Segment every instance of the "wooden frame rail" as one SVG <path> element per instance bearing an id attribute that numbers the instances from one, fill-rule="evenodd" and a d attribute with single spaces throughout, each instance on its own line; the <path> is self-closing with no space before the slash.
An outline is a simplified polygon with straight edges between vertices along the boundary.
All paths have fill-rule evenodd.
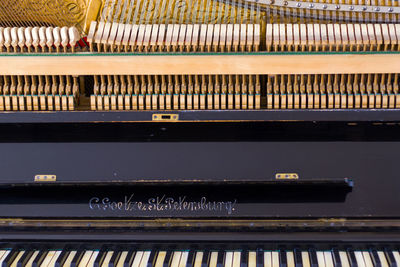
<path id="1" fill-rule="evenodd" d="M 77 55 L 22 55 L 0 55 L 0 75 L 125 75 L 148 74 L 154 75 L 171 74 L 323 74 L 346 73 L 400 73 L 400 53 L 352 54 L 257 54 L 229 55 L 225 54 L 185 55 L 174 54 L 162 55 L 87 55 L 83 54 Z"/>

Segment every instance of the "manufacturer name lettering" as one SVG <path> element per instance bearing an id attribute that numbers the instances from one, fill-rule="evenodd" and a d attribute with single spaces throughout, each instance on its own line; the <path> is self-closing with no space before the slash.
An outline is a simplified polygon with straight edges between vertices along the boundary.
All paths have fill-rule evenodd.
<path id="1" fill-rule="evenodd" d="M 94 210 L 136 212 L 134 211 L 145 212 L 166 212 L 170 211 L 175 212 L 211 212 L 232 214 L 235 210 L 236 200 L 230 201 L 213 201 L 206 198 L 208 197 L 202 197 L 197 200 L 187 200 L 187 196 L 180 196 L 176 198 L 163 196 L 150 198 L 144 201 L 139 201 L 134 199 L 134 193 L 129 196 L 124 196 L 124 201 L 116 201 L 108 197 L 92 197 L 89 201 L 89 209 Z"/>

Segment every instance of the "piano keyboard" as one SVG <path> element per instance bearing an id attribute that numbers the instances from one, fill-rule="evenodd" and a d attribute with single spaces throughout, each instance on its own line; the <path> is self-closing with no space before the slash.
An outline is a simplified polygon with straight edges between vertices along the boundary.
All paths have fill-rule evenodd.
<path id="1" fill-rule="evenodd" d="M 327 250 L 287 250 L 283 251 L 251 250 L 179 250 L 161 249 L 156 251 L 150 250 L 120 249 L 103 249 L 95 250 L 75 249 L 55 250 L 7 249 L 0 250 L 0 267 L 7 267 L 274 267 L 400 267 L 400 255 L 398 250 L 378 250 L 374 249 L 366 250 L 354 250 L 350 249 L 344 250 L 337 249 Z"/>

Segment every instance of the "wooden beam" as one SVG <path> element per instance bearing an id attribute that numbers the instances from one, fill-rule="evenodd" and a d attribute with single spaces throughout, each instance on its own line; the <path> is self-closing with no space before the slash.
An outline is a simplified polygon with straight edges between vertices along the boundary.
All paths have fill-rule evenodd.
<path id="1" fill-rule="evenodd" d="M 99 75 L 104 74 L 115 75 L 151 74 L 155 75 L 164 74 L 321 74 L 344 73 L 400 73 L 400 53 L 386 54 L 342 54 L 274 55 L 263 54 L 255 55 L 176 55 L 172 54 L 168 55 L 73 55 L 61 56 L 57 55 L 45 56 L 12 56 L 6 55 L 0 56 L 0 75 Z"/>

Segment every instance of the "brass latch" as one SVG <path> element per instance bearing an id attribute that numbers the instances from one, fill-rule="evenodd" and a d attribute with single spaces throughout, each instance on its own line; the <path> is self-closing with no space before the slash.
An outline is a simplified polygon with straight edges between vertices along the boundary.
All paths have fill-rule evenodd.
<path id="1" fill-rule="evenodd" d="M 36 182 L 52 182 L 56 181 L 56 175 L 35 175 L 34 180 Z"/>
<path id="2" fill-rule="evenodd" d="M 299 179 L 299 175 L 296 173 L 278 173 L 275 175 L 275 179 Z"/>
<path id="3" fill-rule="evenodd" d="M 179 119 L 179 115 L 177 114 L 153 114 L 152 116 L 152 120 L 155 121 L 178 121 Z"/>

